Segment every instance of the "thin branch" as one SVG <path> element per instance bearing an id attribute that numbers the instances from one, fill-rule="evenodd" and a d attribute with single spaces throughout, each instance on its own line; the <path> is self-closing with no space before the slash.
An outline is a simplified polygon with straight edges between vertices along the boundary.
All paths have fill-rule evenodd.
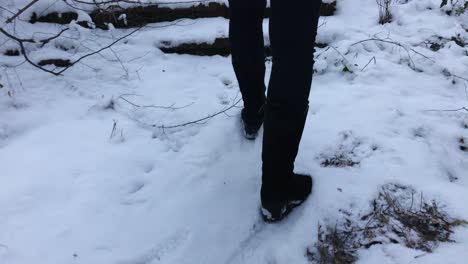
<path id="1" fill-rule="evenodd" d="M 333 46 L 328 46 L 330 47 L 343 58 L 343 63 L 347 69 L 351 72 L 353 72 L 352 67 L 352 65 L 347 59 L 337 48 Z"/>
<path id="2" fill-rule="evenodd" d="M 376 58 L 374 55 L 369 61 L 361 70 L 361 72 L 364 71 L 371 62 L 374 61 L 374 64 L 376 64 Z"/>
<path id="3" fill-rule="evenodd" d="M 0 28 L 0 33 L 4 34 L 5 35 L 9 38 L 14 40 L 18 42 L 22 42 L 34 43 L 36 42 L 32 39 L 22 39 L 15 36 L 9 33 L 5 30 L 2 28 Z"/>
<path id="4" fill-rule="evenodd" d="M 435 109 L 431 110 L 423 110 L 426 112 L 453 112 L 461 111 L 463 110 L 468 112 L 468 108 L 464 107 L 460 107 L 462 108 L 455 109 L 451 109 L 439 110 Z"/>
<path id="5" fill-rule="evenodd" d="M 431 58 L 417 51 L 412 48 L 409 49 L 416 54 L 417 54 L 426 59 L 432 62 L 434 62 L 436 61 Z"/>
<path id="6" fill-rule="evenodd" d="M 6 20 L 6 24 L 9 24 L 10 23 L 25 11 L 28 9 L 33 5 L 39 1 L 40 0 L 32 0 L 31 2 L 21 9 L 14 15 L 10 18 Z"/>
<path id="7" fill-rule="evenodd" d="M 118 42 L 128 37 L 137 32 L 143 28 L 143 26 L 141 27 L 139 27 L 127 34 L 121 37 L 120 37 L 104 47 L 103 47 L 100 49 L 93 52 L 87 54 L 79 58 L 73 62 L 68 66 L 61 70 L 57 72 L 54 72 L 55 75 L 59 75 L 61 74 L 77 63 L 86 58 L 101 52 L 102 51 L 109 48 Z"/>
<path id="8" fill-rule="evenodd" d="M 122 69 L 125 73 L 125 76 L 128 80 L 129 73 L 128 69 L 127 69 L 122 61 L 118 55 L 112 48 L 113 47 L 109 47 L 109 49 L 114 55 L 116 59 L 119 63 L 120 64 Z"/>
<path id="9" fill-rule="evenodd" d="M 164 109 L 173 110 L 177 110 L 181 109 L 186 108 L 194 104 L 193 102 L 184 106 L 179 107 L 175 107 L 175 103 L 172 104 L 168 106 L 150 105 L 143 105 L 137 104 L 125 98 L 126 95 L 125 94 L 123 95 L 119 95 L 121 96 L 117 97 L 117 100 L 120 99 L 133 106 L 137 108 L 149 108 Z"/>
<path id="10" fill-rule="evenodd" d="M 405 50 L 411 63 L 410 67 L 413 69 L 416 69 L 415 64 L 411 56 L 410 51 L 414 52 L 414 53 L 419 55 L 433 62 L 435 61 L 433 60 L 427 56 L 417 51 L 412 48 L 408 48 L 404 46 L 400 43 L 394 41 L 381 39 L 377 38 L 369 38 L 371 39 L 367 39 L 356 42 L 350 45 L 350 46 L 354 46 L 365 42 L 374 41 L 382 42 L 395 45 Z"/>
<path id="11" fill-rule="evenodd" d="M 113 125 L 111 133 L 109 137 L 109 141 L 110 140 L 114 137 L 117 127 L 117 122 L 114 118 L 113 120 Z"/>
<path id="12" fill-rule="evenodd" d="M 62 30 L 57 34 L 56 35 L 46 39 L 39 41 L 42 43 L 41 47 L 42 47 L 51 41 L 61 36 L 65 31 L 69 30 L 69 28 L 66 28 Z"/>
<path id="13" fill-rule="evenodd" d="M 4 7 L 0 6 L 0 9 L 5 10 L 6 12 L 10 12 L 9 13 L 14 15 L 15 13 Z"/>
<path id="14" fill-rule="evenodd" d="M 43 71 L 50 73 L 54 75 L 60 75 L 55 72 L 51 70 L 45 69 L 47 68 L 42 67 L 31 60 L 27 54 L 26 55 L 26 50 L 23 42 L 19 41 L 21 42 L 18 42 L 20 46 L 21 52 L 26 61 L 33 66 Z"/>
<path id="15" fill-rule="evenodd" d="M 128 37 L 141 30 L 143 28 L 148 26 L 144 25 L 133 30 L 129 33 L 122 36 L 116 39 L 109 44 L 104 47 L 100 48 L 100 49 L 93 52 L 87 54 L 79 58 L 73 62 L 68 66 L 57 72 L 53 72 L 53 74 L 57 76 L 60 75 L 67 70 L 82 60 L 88 57 L 92 56 L 101 52 L 111 47 L 122 40 Z M 168 27 L 176 25 L 180 22 L 185 20 L 186 19 L 181 19 L 169 24 L 156 27 L 152 27 L 155 28 L 159 28 Z"/>
<path id="16" fill-rule="evenodd" d="M 152 127 L 154 127 L 162 129 L 171 129 L 180 127 L 184 127 L 190 125 L 196 124 L 200 124 L 200 122 L 206 121 L 216 116 L 223 114 L 231 109 L 236 107 L 242 100 L 243 99 L 239 99 L 233 103 L 228 107 L 213 114 L 209 115 L 206 117 L 202 118 L 192 121 L 181 124 L 169 126 L 161 125 L 152 125 Z"/>
<path id="17" fill-rule="evenodd" d="M 49 73 L 55 74 L 55 72 L 42 67 L 39 65 L 38 65 L 32 61 L 30 59 L 26 53 L 26 50 L 24 45 L 25 41 L 27 43 L 34 43 L 36 42 L 32 39 L 22 39 L 15 37 L 17 36 L 12 35 L 6 31 L 4 29 L 0 28 L 0 33 L 1 33 L 5 35 L 11 39 L 15 40 L 19 44 L 21 51 L 22 54 L 26 61 L 35 67 Z"/>
<path id="18" fill-rule="evenodd" d="M 111 48 L 114 45 L 124 39 L 132 35 L 148 25 L 143 25 L 114 40 L 109 44 L 97 50 L 84 55 L 72 62 L 67 66 L 58 71 L 54 69 L 50 70 L 32 61 L 26 53 L 26 49 L 24 43 L 32 43 L 34 44 L 38 43 L 42 43 L 41 48 L 50 41 L 59 37 L 69 29 L 64 29 L 60 31 L 57 35 L 41 40 L 37 42 L 33 38 L 27 39 L 22 39 L 15 36 L 9 33 L 1 27 L 0 32 L 6 36 L 10 39 L 16 41 L 19 45 L 23 56 L 28 63 L 37 68 L 45 72 L 58 76 L 73 66 L 80 62 L 84 59 L 93 55 L 98 54 L 104 50 Z M 153 28 L 160 28 L 173 26 L 178 24 L 186 19 L 180 19 L 175 22 L 160 26 L 152 27 Z M 25 10 L 33 4 L 39 0 L 35 0 L 28 5 L 23 11 Z"/>
<path id="19" fill-rule="evenodd" d="M 461 77 L 457 75 L 452 75 L 453 77 L 458 78 L 460 79 L 468 82 L 468 79 Z"/>

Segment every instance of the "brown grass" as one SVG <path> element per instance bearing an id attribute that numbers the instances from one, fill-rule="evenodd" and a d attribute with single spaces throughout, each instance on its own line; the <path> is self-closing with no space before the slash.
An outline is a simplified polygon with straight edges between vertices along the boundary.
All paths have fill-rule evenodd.
<path id="1" fill-rule="evenodd" d="M 379 8 L 379 22 L 380 24 L 384 24 L 392 22 L 393 18 L 393 16 L 390 11 L 390 7 L 392 4 L 394 0 L 376 0 Z"/>
<path id="2" fill-rule="evenodd" d="M 468 222 L 448 216 L 435 201 L 426 202 L 422 193 L 417 193 L 412 188 L 395 184 L 387 184 L 381 188 L 376 199 L 372 203 L 372 208 L 365 213 L 360 215 L 358 219 L 352 217 L 352 213 L 344 216 L 345 220 L 333 226 L 319 226 L 317 243 L 307 250 L 307 255 L 312 263 L 345 264 L 355 263 L 357 259 L 357 250 L 366 249 L 374 245 L 395 243 L 403 245 L 409 248 L 420 250 L 430 253 L 440 242 L 455 242 L 450 238 L 455 227 L 468 224 Z"/>

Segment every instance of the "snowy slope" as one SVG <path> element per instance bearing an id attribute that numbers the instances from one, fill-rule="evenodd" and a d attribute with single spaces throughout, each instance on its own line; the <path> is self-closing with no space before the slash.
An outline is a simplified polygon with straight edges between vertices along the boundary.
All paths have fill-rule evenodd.
<path id="1" fill-rule="evenodd" d="M 445 210 L 457 218 L 468 219 L 468 153 L 459 149 L 459 138 L 468 138 L 468 111 L 426 111 L 431 110 L 453 110 L 468 106 L 468 65 L 468 48 L 457 45 L 451 38 L 457 35 L 467 43 L 466 16 L 449 16 L 440 10 L 438 0 L 414 0 L 394 5 L 394 23 L 378 25 L 378 9 L 374 0 L 340 0 L 337 15 L 323 19 L 317 41 L 331 45 L 317 51 L 316 73 L 310 98 L 311 107 L 296 167 L 298 171 L 313 174 L 315 184 L 312 196 L 303 206 L 282 223 L 264 226 L 258 215 L 259 199 L 261 137 L 252 143 L 243 139 L 239 120 L 240 107 L 236 107 L 203 123 L 171 129 L 161 128 L 190 122 L 228 107 L 240 97 L 229 58 L 163 54 L 155 45 L 161 41 L 207 41 L 227 34 L 227 20 L 219 18 L 184 21 L 183 25 L 161 28 L 162 23 L 146 28 L 98 56 L 90 57 L 58 77 L 37 70 L 26 64 L 13 68 L 4 68 L 21 63 L 21 57 L 0 56 L 1 83 L 5 86 L 0 92 L 0 263 L 13 264 L 46 263 L 51 264 L 76 263 L 90 264 L 219 263 L 309 263 L 305 251 L 317 241 L 317 224 L 338 222 L 342 216 L 340 209 L 357 212 L 368 209 L 381 184 L 392 183 L 408 185 L 445 205 Z M 377 245 L 359 252 L 359 263 L 465 263 L 468 256 L 468 229 L 459 227 L 452 237 L 457 243 L 441 243 L 431 255 L 397 245 Z M 75 58 L 128 31 L 108 31 L 78 29 L 68 32 L 59 44 L 79 47 L 64 52 L 51 44 L 41 49 L 27 47 L 32 58 L 39 59 L 49 56 Z M 352 157 L 360 165 L 344 168 L 321 166 L 323 159 L 353 147 L 359 141 Z M 27 35 L 33 32 L 55 32 L 61 25 L 17 23 L 15 27 Z M 444 46 L 438 51 L 430 50 L 427 40 L 440 41 Z M 169 106 L 169 109 L 131 106 L 127 101 L 140 105 Z M 1 48 L 17 46 L 10 41 Z M 6 1 L 11 7 L 17 1 Z M 380 40 L 360 42 L 372 38 Z M 345 67 L 353 72 L 342 72 Z M 401 43 L 402 47 L 388 42 Z"/>

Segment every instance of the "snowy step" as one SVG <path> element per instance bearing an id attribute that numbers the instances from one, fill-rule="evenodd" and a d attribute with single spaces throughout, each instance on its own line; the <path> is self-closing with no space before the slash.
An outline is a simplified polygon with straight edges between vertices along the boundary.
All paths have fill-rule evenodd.
<path id="1" fill-rule="evenodd" d="M 189 6 L 173 6 L 169 7 L 158 5 L 151 5 L 105 10 L 100 10 L 89 12 L 90 17 L 98 28 L 107 29 L 107 24 L 112 23 L 117 28 L 122 28 L 137 27 L 152 23 L 171 21 L 186 18 L 194 19 L 199 18 L 221 17 L 228 18 L 230 13 L 226 4 L 217 2 L 211 2 Z M 77 20 L 79 16 L 77 12 L 68 12 L 60 13 L 55 12 L 39 16 L 34 12 L 30 20 L 31 23 L 40 22 L 50 23 L 67 24 L 73 20 Z M 322 16 L 333 16 L 336 10 L 336 1 L 322 4 L 321 13 Z M 270 12 L 269 8 L 266 8 L 265 17 L 269 18 Z M 88 27 L 87 22 L 79 22 L 83 26 Z"/>
<path id="2" fill-rule="evenodd" d="M 219 18 L 204 18 L 185 21 L 172 26 L 170 22 L 151 24 L 151 27 L 143 29 L 134 36 L 132 41 L 147 47 L 156 47 L 164 53 L 171 54 L 184 54 L 202 56 L 213 56 L 215 55 L 226 56 L 230 55 L 230 50 L 228 37 L 229 19 Z M 57 67 L 62 67 L 75 59 L 66 57 L 61 58 L 63 61 L 58 60 L 58 57 L 50 57 L 47 52 L 38 58 L 39 63 L 53 65 Z M 272 55 L 269 47 L 268 26 L 269 20 L 265 19 L 263 23 L 264 32 L 265 52 L 267 56 Z M 321 43 L 317 43 L 317 47 L 322 48 L 328 45 Z M 325 42 L 326 40 L 318 38 L 318 42 Z M 56 45 L 62 46 L 58 39 Z M 91 43 L 86 46 L 94 45 Z"/>
<path id="3" fill-rule="evenodd" d="M 225 37 L 216 38 L 213 42 L 189 42 L 181 43 L 174 45 L 169 42 L 162 42 L 158 48 L 165 53 L 172 54 L 185 54 L 203 56 L 211 56 L 216 55 L 225 56 L 229 56 L 230 52 L 229 39 Z M 265 56 L 271 56 L 271 50 L 269 45 L 265 45 Z M 327 47 L 329 45 L 322 43 L 316 43 L 316 47 L 321 48 Z"/>
<path id="4" fill-rule="evenodd" d="M 206 42 L 199 42 L 191 41 L 174 44 L 169 41 L 163 41 L 158 44 L 158 48 L 163 52 L 167 54 L 173 54 L 203 56 L 213 56 L 217 55 L 224 56 L 229 56 L 230 52 L 229 39 L 226 37 L 218 37 L 214 41 Z M 53 65 L 57 67 L 66 67 L 70 65 L 70 60 L 66 59 L 47 59 L 45 60 L 41 60 L 38 64 L 42 66 L 47 65 Z M 271 50 L 269 45 L 265 45 L 265 56 L 271 56 Z M 316 43 L 316 48 L 324 48 L 329 45 L 322 43 Z"/>

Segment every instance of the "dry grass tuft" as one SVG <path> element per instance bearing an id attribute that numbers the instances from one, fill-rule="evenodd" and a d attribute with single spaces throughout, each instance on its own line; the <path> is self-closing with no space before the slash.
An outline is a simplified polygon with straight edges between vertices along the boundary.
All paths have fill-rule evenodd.
<path id="1" fill-rule="evenodd" d="M 374 245 L 385 244 L 400 244 L 410 248 L 424 251 L 430 253 L 441 242 L 453 242 L 451 235 L 455 227 L 468 224 L 466 221 L 454 218 L 445 213 L 435 201 L 426 202 L 421 192 L 417 193 L 412 188 L 395 184 L 387 184 L 380 189 L 377 198 L 373 200 L 371 209 L 357 218 L 352 219 L 352 214 L 345 214 L 344 221 L 333 226 L 319 226 L 318 233 L 318 240 L 314 247 L 308 249 L 307 254 L 311 262 L 323 264 L 348 264 L 356 262 L 357 258 L 356 252 L 361 249 L 367 249 Z"/>
<path id="2" fill-rule="evenodd" d="M 379 8 L 379 22 L 380 24 L 384 24 L 392 22 L 393 18 L 393 16 L 390 11 L 390 7 L 392 4 L 394 0 L 376 0 Z"/>

